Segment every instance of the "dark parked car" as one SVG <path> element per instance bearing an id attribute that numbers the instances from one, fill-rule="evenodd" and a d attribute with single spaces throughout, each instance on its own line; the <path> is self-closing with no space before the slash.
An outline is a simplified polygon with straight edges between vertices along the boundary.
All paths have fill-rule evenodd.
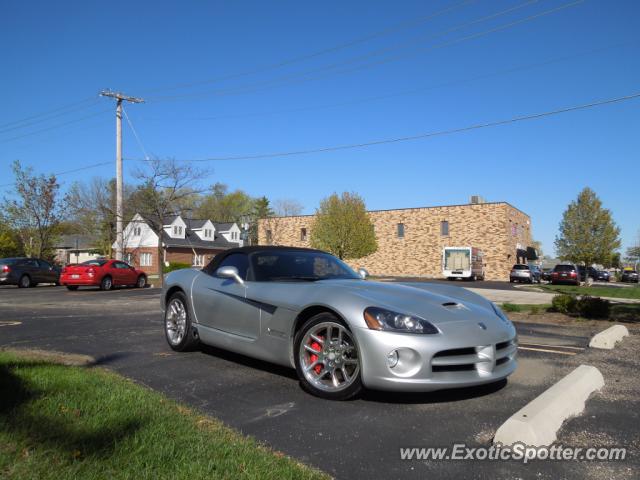
<path id="1" fill-rule="evenodd" d="M 608 282 L 610 281 L 610 275 L 608 271 L 602 270 L 598 270 L 596 274 L 596 276 L 595 280 L 599 281 Z"/>
<path id="2" fill-rule="evenodd" d="M 546 268 L 542 270 L 542 272 L 541 276 L 542 280 L 550 282 L 551 280 L 551 274 L 553 269 L 549 268 Z"/>
<path id="3" fill-rule="evenodd" d="M 582 266 L 578 266 L 579 271 L 581 279 L 585 279 L 588 277 L 587 276 L 595 281 L 598 280 L 598 271 L 593 267 L 587 267 L 580 265 Z"/>
<path id="4" fill-rule="evenodd" d="M 572 264 L 560 264 L 555 266 L 551 274 L 551 284 L 569 283 L 575 285 L 579 285 L 581 276 L 578 267 Z"/>
<path id="5" fill-rule="evenodd" d="M 623 282 L 638 283 L 639 281 L 639 277 L 638 273 L 634 270 L 625 270 L 622 272 L 621 281 Z"/>
<path id="6" fill-rule="evenodd" d="M 52 283 L 59 284 L 60 271 L 58 267 L 53 265 L 45 260 L 33 258 L 6 258 L 0 260 L 0 285 L 16 285 L 21 288 L 35 287 L 38 283 Z"/>

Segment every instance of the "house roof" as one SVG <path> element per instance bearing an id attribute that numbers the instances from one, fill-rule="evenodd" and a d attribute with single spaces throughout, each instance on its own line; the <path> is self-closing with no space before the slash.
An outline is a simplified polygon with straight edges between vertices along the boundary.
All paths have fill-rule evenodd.
<path id="1" fill-rule="evenodd" d="M 234 222 L 221 222 L 217 223 L 214 223 L 216 230 L 223 231 L 227 231 L 231 229 L 234 224 Z"/>
<path id="2" fill-rule="evenodd" d="M 88 250 L 96 248 L 96 238 L 90 235 L 77 234 L 75 235 L 64 235 L 60 237 L 59 241 L 55 244 L 54 248 L 59 249 L 82 250 Z"/>
<path id="3" fill-rule="evenodd" d="M 189 229 L 185 230 L 185 238 L 171 238 L 166 232 L 162 231 L 162 242 L 168 247 L 196 248 L 201 249 L 229 249 L 238 247 L 239 243 L 237 242 L 229 242 L 222 236 L 216 235 L 213 241 L 202 240 L 197 234 Z"/>

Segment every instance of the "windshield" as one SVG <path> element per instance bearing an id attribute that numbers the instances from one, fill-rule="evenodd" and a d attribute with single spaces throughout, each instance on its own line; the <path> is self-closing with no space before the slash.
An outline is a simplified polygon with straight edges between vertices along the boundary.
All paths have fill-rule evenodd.
<path id="1" fill-rule="evenodd" d="M 107 260 L 103 259 L 98 259 L 94 260 L 91 260 L 81 263 L 81 265 L 100 266 L 105 265 L 103 264 L 107 263 Z"/>
<path id="2" fill-rule="evenodd" d="M 554 271 L 559 272 L 567 272 L 574 271 L 575 269 L 575 267 L 571 265 L 556 265 L 556 268 L 555 266 Z"/>
<path id="3" fill-rule="evenodd" d="M 278 251 L 274 250 L 255 253 L 251 255 L 251 262 L 254 281 L 311 281 L 331 279 L 357 279 L 361 278 L 348 265 L 331 255 L 322 252 L 304 251 Z"/>
<path id="4" fill-rule="evenodd" d="M 512 269 L 515 270 L 529 270 L 529 266 L 520 264 L 515 264 Z"/>

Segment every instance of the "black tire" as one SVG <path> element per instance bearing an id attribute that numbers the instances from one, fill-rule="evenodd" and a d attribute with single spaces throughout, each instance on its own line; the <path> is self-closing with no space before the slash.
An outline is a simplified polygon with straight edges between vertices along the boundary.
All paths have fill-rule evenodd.
<path id="1" fill-rule="evenodd" d="M 27 275 L 26 274 L 21 277 L 20 278 L 18 282 L 18 287 L 21 288 L 27 288 L 31 287 L 32 283 L 31 282 L 31 278 Z"/>
<path id="2" fill-rule="evenodd" d="M 180 291 L 172 294 L 166 304 L 164 319 L 164 326 L 165 338 L 171 349 L 175 351 L 182 352 L 194 350 L 198 348 L 200 341 L 197 333 L 197 329 L 193 326 L 190 316 L 187 299 L 184 293 Z M 168 327 L 170 322 L 169 318 L 171 306 L 175 302 L 179 302 L 184 309 L 186 315 L 185 324 L 185 331 L 180 341 L 176 342 L 172 340 Z"/>
<path id="3" fill-rule="evenodd" d="M 74 291 L 78 290 L 78 286 L 76 285 L 67 285 L 66 288 L 70 291 Z"/>
<path id="4" fill-rule="evenodd" d="M 104 277 L 103 278 L 100 285 L 100 290 L 107 291 L 112 289 L 113 287 L 113 283 L 112 278 L 108 275 Z"/>
<path id="5" fill-rule="evenodd" d="M 300 361 L 300 350 L 302 347 L 302 342 L 308 331 L 319 324 L 329 322 L 340 325 L 351 335 L 351 332 L 344 322 L 328 311 L 316 315 L 307 320 L 297 332 L 294 339 L 294 358 L 297 374 L 302 388 L 306 391 L 321 398 L 332 400 L 346 400 L 359 394 L 363 388 L 361 377 L 361 367 L 359 364 L 358 373 L 350 385 L 342 390 L 331 392 L 319 389 L 309 382 L 304 375 Z M 355 338 L 352 337 L 359 363 L 361 358 L 357 353 L 358 347 L 355 343 Z"/>
<path id="6" fill-rule="evenodd" d="M 135 287 L 136 288 L 144 288 L 146 285 L 147 280 L 145 275 L 140 275 L 137 280 Z"/>

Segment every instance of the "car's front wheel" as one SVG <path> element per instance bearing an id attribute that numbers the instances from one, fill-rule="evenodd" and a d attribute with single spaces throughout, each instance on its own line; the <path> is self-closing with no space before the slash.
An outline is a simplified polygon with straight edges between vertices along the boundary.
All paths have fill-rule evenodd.
<path id="1" fill-rule="evenodd" d="M 146 286 L 146 282 L 147 282 L 146 278 L 144 275 L 140 275 L 137 280 L 136 284 L 136 288 L 143 288 Z"/>
<path id="2" fill-rule="evenodd" d="M 187 304 L 187 300 L 185 294 L 181 292 L 176 292 L 169 299 L 165 312 L 165 336 L 170 347 L 176 351 L 186 351 L 195 349 L 200 343 L 197 333 L 192 324 Z"/>
<path id="3" fill-rule="evenodd" d="M 102 280 L 100 285 L 100 289 L 104 291 L 112 290 L 113 286 L 113 282 L 111 277 L 109 276 L 105 276 Z"/>
<path id="4" fill-rule="evenodd" d="M 325 312 L 314 316 L 307 321 L 297 333 L 294 340 L 294 356 L 297 374 L 304 389 L 313 394 L 322 398 L 336 400 L 345 400 L 358 394 L 362 389 L 360 362 L 357 345 L 354 336 L 344 323 L 331 313 Z"/>

